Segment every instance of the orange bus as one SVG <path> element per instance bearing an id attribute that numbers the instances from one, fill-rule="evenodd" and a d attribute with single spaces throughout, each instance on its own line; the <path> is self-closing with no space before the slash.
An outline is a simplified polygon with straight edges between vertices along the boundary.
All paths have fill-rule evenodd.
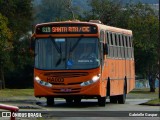
<path id="1" fill-rule="evenodd" d="M 80 103 L 83 98 L 87 99 L 94 98 L 98 99 L 99 106 L 105 106 L 107 96 L 109 96 L 111 103 L 116 103 L 125 104 L 126 94 L 130 92 L 135 86 L 134 55 L 132 35 L 132 31 L 124 29 L 108 26 L 100 23 L 100 21 L 92 20 L 88 22 L 73 21 L 53 22 L 37 24 L 35 27 L 34 32 L 31 39 L 31 45 L 34 50 L 34 56 L 35 60 L 34 69 L 34 93 L 35 97 L 45 97 L 47 100 L 47 105 L 54 105 L 54 98 L 64 98 L 67 103 L 75 102 L 76 103 Z"/>

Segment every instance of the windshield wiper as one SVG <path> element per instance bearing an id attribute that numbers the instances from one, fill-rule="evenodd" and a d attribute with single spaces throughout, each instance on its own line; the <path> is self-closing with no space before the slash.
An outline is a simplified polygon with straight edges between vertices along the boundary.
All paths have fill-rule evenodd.
<path id="1" fill-rule="evenodd" d="M 57 61 L 55 65 L 56 67 L 61 63 L 62 59 L 62 54 L 61 43 L 59 48 L 58 46 L 53 38 L 51 38 L 51 40 L 57 51 L 60 55 L 60 57 Z"/>
<path id="2" fill-rule="evenodd" d="M 60 49 L 53 38 L 51 38 L 51 40 L 56 49 L 59 54 L 62 54 L 61 47 L 60 45 Z"/>
<path id="3" fill-rule="evenodd" d="M 57 61 L 55 66 L 56 66 L 57 68 L 58 64 L 59 66 L 62 61 L 62 54 L 61 47 L 61 43 L 60 45 L 60 57 Z M 64 62 L 64 59 L 63 60 Z"/>
<path id="4" fill-rule="evenodd" d="M 70 52 L 73 52 L 75 48 L 76 48 L 83 36 L 83 35 L 79 38 L 78 39 L 75 44 L 76 45 L 72 45 L 74 46 L 70 49 Z"/>

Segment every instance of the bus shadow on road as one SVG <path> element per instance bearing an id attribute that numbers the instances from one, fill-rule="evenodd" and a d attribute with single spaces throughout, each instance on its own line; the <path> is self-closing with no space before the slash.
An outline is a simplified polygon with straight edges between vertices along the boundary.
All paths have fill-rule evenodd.
<path id="1" fill-rule="evenodd" d="M 81 108 L 94 107 L 98 107 L 98 105 L 99 107 L 98 102 L 92 102 L 94 101 L 88 102 L 87 100 L 87 102 L 73 103 L 75 102 L 70 103 L 62 102 L 55 102 L 55 104 L 51 106 L 47 106 L 46 102 L 41 102 L 35 103 L 38 105 L 42 107 L 46 107 L 61 108 Z M 106 102 L 106 105 L 110 103 L 108 102 Z"/>

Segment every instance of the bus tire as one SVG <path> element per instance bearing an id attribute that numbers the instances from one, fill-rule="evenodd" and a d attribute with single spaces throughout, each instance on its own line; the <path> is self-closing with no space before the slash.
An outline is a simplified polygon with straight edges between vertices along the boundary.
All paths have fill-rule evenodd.
<path id="1" fill-rule="evenodd" d="M 46 104 L 47 102 L 47 106 L 54 106 L 54 98 L 52 97 L 47 97 L 46 100 L 47 98 Z"/>
<path id="2" fill-rule="evenodd" d="M 67 104 L 69 104 L 73 102 L 73 99 L 71 98 L 67 98 L 65 99 Z"/>
<path id="3" fill-rule="evenodd" d="M 101 106 L 105 106 L 106 104 L 106 97 L 98 97 L 98 105 Z"/>
<path id="4" fill-rule="evenodd" d="M 117 103 L 117 96 L 110 96 L 110 103 Z"/>
<path id="5" fill-rule="evenodd" d="M 105 96 L 110 96 L 110 78 L 108 76 L 108 81 L 106 87 L 107 85 L 107 95 Z"/>
<path id="6" fill-rule="evenodd" d="M 75 98 L 74 101 L 74 103 L 79 104 L 81 102 L 81 98 Z"/>
<path id="7" fill-rule="evenodd" d="M 125 80 L 125 82 L 123 92 L 123 94 L 122 95 L 118 95 L 118 103 L 121 104 L 125 104 L 126 98 L 126 84 L 127 86 L 126 82 Z"/>

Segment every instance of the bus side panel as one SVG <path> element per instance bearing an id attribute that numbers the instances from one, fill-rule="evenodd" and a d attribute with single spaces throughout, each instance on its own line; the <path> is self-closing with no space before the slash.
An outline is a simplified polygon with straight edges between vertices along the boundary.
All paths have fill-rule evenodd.
<path id="1" fill-rule="evenodd" d="M 125 71 L 125 61 L 121 59 L 118 59 L 118 70 L 119 76 L 118 74 L 119 78 L 118 76 L 119 86 L 119 94 L 123 94 L 124 90 L 123 92 L 124 85 L 124 81 Z"/>
<path id="2" fill-rule="evenodd" d="M 125 70 L 126 68 L 125 72 L 126 70 L 126 76 L 125 74 L 127 81 L 127 94 L 130 90 L 130 78 L 129 73 L 130 75 L 129 66 L 129 60 L 126 59 L 125 62 L 125 67 L 126 65 Z"/>
<path id="3" fill-rule="evenodd" d="M 126 70 L 127 84 L 127 93 L 129 93 L 133 88 L 134 90 L 135 84 L 135 80 L 134 67 L 134 61 L 132 60 L 126 60 Z"/>
<path id="4" fill-rule="evenodd" d="M 125 76 L 125 61 L 121 59 L 119 61 L 119 78 L 120 80 L 124 80 Z"/>
<path id="5" fill-rule="evenodd" d="M 110 75 L 109 73 L 110 81 L 110 96 L 118 95 L 123 94 L 124 79 L 119 77 L 119 74 L 124 74 L 122 73 L 124 72 L 120 73 L 119 68 L 120 70 L 120 67 L 124 68 L 122 64 L 120 60 L 116 59 L 110 59 L 108 64 L 110 65 L 109 67 L 109 71 Z M 122 66 L 120 66 L 121 64 Z"/>
<path id="6" fill-rule="evenodd" d="M 130 91 L 135 88 L 135 70 L 134 72 L 135 68 L 134 60 L 131 60 L 131 76 L 130 87 Z"/>
<path id="7" fill-rule="evenodd" d="M 110 83 L 110 96 L 120 95 L 123 94 L 123 89 L 122 89 L 124 85 L 124 80 L 111 80 Z"/>

